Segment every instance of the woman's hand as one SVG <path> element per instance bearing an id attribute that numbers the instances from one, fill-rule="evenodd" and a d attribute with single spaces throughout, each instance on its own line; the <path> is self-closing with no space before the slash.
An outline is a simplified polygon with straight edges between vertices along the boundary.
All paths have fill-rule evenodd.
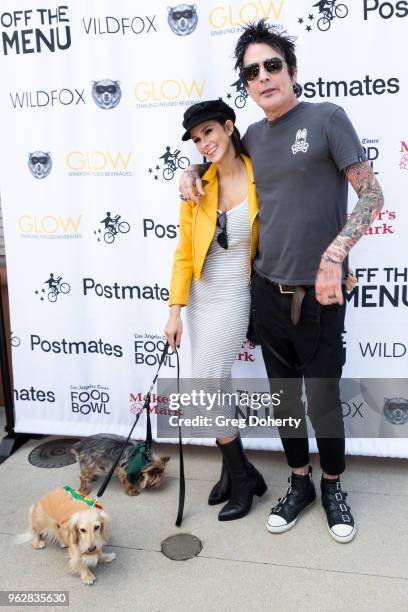
<path id="1" fill-rule="evenodd" d="M 175 352 L 176 348 L 179 348 L 183 331 L 183 326 L 182 321 L 180 315 L 180 306 L 176 305 L 170 307 L 170 314 L 167 323 L 165 327 L 164 332 L 171 348 Z"/>
<path id="2" fill-rule="evenodd" d="M 346 291 L 350 291 L 355 287 L 357 283 L 357 279 L 352 269 L 350 268 L 349 267 L 348 274 L 346 280 Z"/>
<path id="3" fill-rule="evenodd" d="M 181 173 L 179 184 L 179 191 L 181 194 L 183 199 L 187 200 L 191 200 L 195 202 L 195 203 L 199 203 L 201 196 L 205 193 L 203 189 L 202 182 L 199 176 L 198 167 L 197 165 L 190 165 L 186 170 Z"/>

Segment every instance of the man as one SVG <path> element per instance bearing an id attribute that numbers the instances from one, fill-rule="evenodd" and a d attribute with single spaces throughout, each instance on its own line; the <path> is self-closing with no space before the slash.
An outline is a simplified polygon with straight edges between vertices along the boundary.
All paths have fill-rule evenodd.
<path id="1" fill-rule="evenodd" d="M 252 283 L 256 314 L 256 324 L 266 368 L 273 391 L 283 389 L 281 405 L 274 416 L 302 417 L 301 435 L 293 433 L 287 428 L 280 428 L 281 439 L 291 471 L 287 493 L 271 511 L 266 524 L 268 531 L 280 534 L 295 525 L 301 513 L 315 501 L 316 495 L 309 463 L 309 452 L 301 385 L 305 383 L 309 416 L 315 431 L 322 470 L 321 491 L 329 532 L 336 541 L 344 543 L 352 540 L 356 531 L 355 523 L 340 484 L 340 475 L 345 469 L 345 442 L 339 386 L 342 368 L 342 334 L 345 311 L 344 284 L 347 273 L 347 257 L 350 250 L 365 233 L 383 205 L 383 196 L 354 129 L 342 108 L 330 103 L 307 103 L 298 101 L 297 65 L 293 41 L 288 37 L 275 34 L 264 20 L 246 27 L 235 48 L 236 66 L 252 98 L 265 114 L 264 119 L 250 126 L 242 140 L 251 157 L 259 202 L 259 244 Z M 193 166 L 183 176 L 180 188 L 185 197 L 198 201 L 192 185 L 203 191 Z M 348 182 L 360 198 L 347 221 L 347 202 Z"/>

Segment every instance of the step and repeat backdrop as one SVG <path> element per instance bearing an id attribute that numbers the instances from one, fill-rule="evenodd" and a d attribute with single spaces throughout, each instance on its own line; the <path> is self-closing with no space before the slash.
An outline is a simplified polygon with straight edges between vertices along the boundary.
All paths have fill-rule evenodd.
<path id="1" fill-rule="evenodd" d="M 350 116 L 385 194 L 385 207 L 353 252 L 350 260 L 360 282 L 350 295 L 343 343 L 347 358 L 344 375 L 353 381 L 343 405 L 348 434 L 364 436 L 348 440 L 348 453 L 408 457 L 408 393 L 403 383 L 408 367 L 407 305 L 408 156 L 406 38 L 408 31 L 408 1 L 356 0 L 331 1 L 295 0 L 198 0 L 193 5 L 159 0 L 136 2 L 129 0 L 58 1 L 2 0 L 0 11 L 1 61 L 3 80 L 1 99 L 1 197 L 4 216 L 11 317 L 16 432 L 82 435 L 105 432 L 126 434 L 143 401 L 156 370 L 164 341 L 163 330 L 167 317 L 171 263 L 179 232 L 178 180 L 183 167 L 200 159 L 192 143 L 182 143 L 182 116 L 189 104 L 220 97 L 235 108 L 240 131 L 263 117 L 233 69 L 233 49 L 244 23 L 264 17 L 279 30 L 297 37 L 298 79 L 303 86 L 302 100 L 309 102 L 329 101 L 341 105 Z M 234 376 L 259 379 L 262 387 L 265 374 L 260 349 L 246 342 L 237 356 Z M 280 449 L 279 439 L 247 439 L 247 447 Z M 189 343 L 186 331 L 181 348 L 182 376 L 189 376 Z M 175 377 L 175 355 L 168 355 L 162 370 L 164 377 Z M 373 406 L 378 418 L 371 420 L 372 431 L 364 424 Z M 143 437 L 144 416 L 135 434 Z M 156 412 L 159 398 L 154 392 L 152 406 Z M 357 200 L 350 192 L 350 211 Z"/>

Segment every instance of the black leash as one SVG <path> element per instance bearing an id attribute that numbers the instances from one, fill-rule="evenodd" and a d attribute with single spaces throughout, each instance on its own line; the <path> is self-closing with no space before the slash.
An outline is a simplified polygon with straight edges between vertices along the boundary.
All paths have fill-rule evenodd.
<path id="1" fill-rule="evenodd" d="M 170 343 L 166 342 L 160 360 L 157 371 L 148 392 L 141 412 L 137 415 L 134 423 L 129 433 L 127 438 L 123 444 L 116 459 L 98 491 L 93 505 L 102 497 L 109 483 L 135 428 L 143 411 L 146 410 L 146 453 L 149 459 L 151 458 L 152 435 L 150 414 L 151 394 L 158 378 L 159 372 L 162 365 L 168 352 Z M 176 526 L 180 526 L 182 522 L 185 497 L 185 481 L 181 429 L 178 417 L 179 443 L 179 462 L 180 468 L 179 491 L 179 502 L 176 522 Z M 179 356 L 177 350 L 175 350 L 177 365 L 177 394 L 181 393 L 179 384 L 180 374 Z"/>

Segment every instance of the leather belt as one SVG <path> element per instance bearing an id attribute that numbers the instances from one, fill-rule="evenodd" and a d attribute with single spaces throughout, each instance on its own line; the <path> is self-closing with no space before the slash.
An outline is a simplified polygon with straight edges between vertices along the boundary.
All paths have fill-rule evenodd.
<path id="1" fill-rule="evenodd" d="M 295 286 L 278 283 L 265 279 L 266 283 L 274 289 L 282 294 L 292 294 L 291 309 L 291 320 L 293 325 L 297 325 L 300 319 L 301 313 L 301 308 L 304 297 L 308 289 L 314 288 L 314 285 L 310 285 L 306 286 L 298 285 Z"/>

